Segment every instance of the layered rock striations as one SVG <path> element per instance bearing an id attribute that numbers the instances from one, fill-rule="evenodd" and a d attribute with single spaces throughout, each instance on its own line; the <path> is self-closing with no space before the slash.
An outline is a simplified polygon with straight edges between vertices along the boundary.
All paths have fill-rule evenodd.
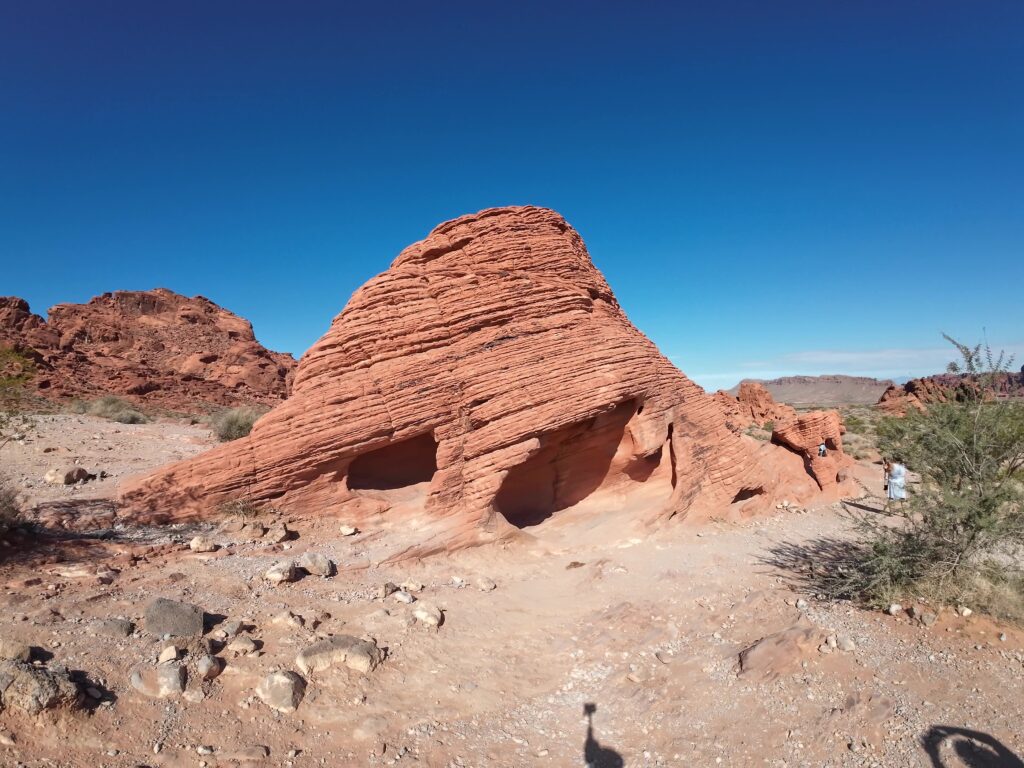
<path id="1" fill-rule="evenodd" d="M 287 396 L 289 379 L 296 363 L 290 355 L 269 351 L 257 342 L 250 323 L 202 297 L 189 298 L 164 289 L 149 291 L 121 291 L 98 296 L 86 304 L 63 304 L 52 307 L 46 320 L 30 312 L 27 302 L 17 297 L 0 297 L 0 346 L 13 348 L 32 360 L 35 371 L 28 384 L 41 394 L 49 398 L 92 397 L 111 394 L 171 408 L 187 408 L 198 403 L 229 405 L 241 403 L 275 404 Z"/>
<path id="2" fill-rule="evenodd" d="M 683 375 L 629 321 L 575 231 L 554 211 L 530 207 L 491 209 L 441 224 L 424 240 L 406 248 L 387 271 L 358 289 L 326 334 L 300 359 L 290 398 L 257 422 L 249 436 L 133 483 L 122 489 L 126 512 L 151 521 L 206 516 L 224 502 L 240 498 L 269 503 L 300 514 L 335 514 L 355 523 L 382 512 L 394 516 L 413 509 L 435 524 L 423 537 L 423 547 L 464 545 L 532 525 L 562 510 L 598 500 L 642 499 L 638 514 L 651 521 L 675 515 L 707 516 L 740 501 L 751 510 L 769 507 L 780 486 L 813 487 L 798 457 L 781 447 L 756 442 L 731 431 L 719 403 Z M 789 457 L 769 468 L 760 460 L 766 450 Z"/>
<path id="3" fill-rule="evenodd" d="M 796 411 L 790 406 L 776 402 L 763 384 L 753 381 L 744 381 L 739 385 L 735 397 L 725 390 L 717 391 L 714 396 L 733 423 L 740 429 L 752 425 L 762 426 L 767 423 L 787 420 L 796 417 Z"/>

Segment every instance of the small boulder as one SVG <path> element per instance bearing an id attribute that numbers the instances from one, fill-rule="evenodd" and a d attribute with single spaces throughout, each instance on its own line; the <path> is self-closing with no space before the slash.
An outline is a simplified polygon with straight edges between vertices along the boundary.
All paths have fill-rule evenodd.
<path id="1" fill-rule="evenodd" d="M 275 544 L 284 542 L 292 538 L 292 531 L 283 523 L 277 523 L 270 526 L 263 536 L 264 541 L 271 544 Z"/>
<path id="2" fill-rule="evenodd" d="M 184 666 L 177 664 L 166 664 L 155 667 L 147 667 L 133 671 L 130 677 L 130 684 L 137 691 L 150 698 L 168 698 L 180 695 L 185 689 L 187 678 L 187 673 Z"/>
<path id="3" fill-rule="evenodd" d="M 886 609 L 886 613 L 891 616 L 896 616 L 903 612 L 903 606 L 897 603 L 893 603 Z"/>
<path id="4" fill-rule="evenodd" d="M 293 561 L 282 561 L 275 564 L 264 573 L 264 579 L 272 584 L 277 585 L 283 583 L 293 582 L 297 580 L 298 576 L 297 570 Z"/>
<path id="5" fill-rule="evenodd" d="M 413 609 L 413 616 L 421 623 L 427 626 L 438 628 L 443 621 L 443 615 L 440 609 L 430 604 L 421 601 L 416 604 L 416 608 Z"/>
<path id="6" fill-rule="evenodd" d="M 204 614 L 202 609 L 194 605 L 162 598 L 157 598 L 150 603 L 145 610 L 144 625 L 147 632 L 158 637 L 166 635 L 182 637 L 201 637 L 204 630 Z"/>
<path id="7" fill-rule="evenodd" d="M 300 558 L 297 564 L 299 568 L 304 569 L 308 574 L 324 577 L 330 577 L 334 572 L 334 563 L 327 557 L 321 553 L 309 552 L 305 552 Z"/>
<path id="8" fill-rule="evenodd" d="M 117 638 L 125 638 L 130 636 L 134 631 L 134 624 L 130 620 L 118 618 L 99 620 L 92 624 L 91 629 L 94 634 Z"/>
<path id="9" fill-rule="evenodd" d="M 189 547 L 193 552 L 200 553 L 205 553 L 217 551 L 218 546 L 213 540 L 205 536 L 195 536 L 190 542 Z"/>
<path id="10" fill-rule="evenodd" d="M 360 531 L 354 526 L 344 524 L 339 527 L 339 531 L 341 535 L 346 537 L 355 535 Z"/>
<path id="11" fill-rule="evenodd" d="M 167 662 L 177 661 L 180 652 L 178 648 L 172 644 L 165 647 L 158 656 L 158 664 L 169 663 Z"/>
<path id="12" fill-rule="evenodd" d="M 269 674 L 260 682 L 256 689 L 257 696 L 268 706 L 277 711 L 284 713 L 294 712 L 301 702 L 305 691 L 305 682 L 303 678 L 291 671 L 277 671 Z"/>
<path id="13" fill-rule="evenodd" d="M 82 467 L 77 466 L 69 468 L 54 468 L 48 471 L 44 476 L 44 481 L 51 484 L 64 485 L 72 485 L 76 483 L 86 481 L 95 477 Z"/>
<path id="14" fill-rule="evenodd" d="M 200 657 L 196 663 L 196 670 L 200 678 L 204 680 L 212 680 L 219 676 L 223 670 L 224 664 L 220 658 L 210 655 L 205 655 Z"/>
<path id="15" fill-rule="evenodd" d="M 837 646 L 839 650 L 846 652 L 851 652 L 855 650 L 856 646 L 852 638 L 847 635 L 837 635 Z"/>
<path id="16" fill-rule="evenodd" d="M 493 580 L 487 577 L 481 576 L 476 579 L 476 586 L 480 591 L 487 592 L 495 590 L 497 585 Z"/>
<path id="17" fill-rule="evenodd" d="M 305 623 L 303 617 L 286 610 L 276 615 L 272 620 L 273 625 L 282 626 L 292 629 L 299 629 L 303 627 Z"/>
<path id="18" fill-rule="evenodd" d="M 375 641 L 364 640 L 348 635 L 338 635 L 314 644 L 306 648 L 297 655 L 296 664 L 305 675 L 326 669 L 337 664 L 342 664 L 357 671 L 367 674 L 375 669 L 381 661 L 382 655 Z"/>
<path id="19" fill-rule="evenodd" d="M 226 650 L 237 656 L 244 655 L 249 655 L 256 652 L 259 648 L 259 644 L 248 635 L 238 635 L 226 646 Z"/>
<path id="20" fill-rule="evenodd" d="M 58 667 L 48 669 L 34 666 L 18 660 L 1 660 L 0 665 L 0 708 L 18 710 L 26 714 L 35 715 L 45 710 L 60 707 L 76 707 L 81 701 L 81 694 L 77 686 L 71 679 L 66 669 Z"/>
<path id="21" fill-rule="evenodd" d="M 399 590 L 397 586 L 391 582 L 387 582 L 378 588 L 377 595 L 378 599 L 385 599 Z"/>
<path id="22" fill-rule="evenodd" d="M 403 590 L 399 590 L 393 594 L 394 599 L 399 602 L 406 604 L 410 604 L 416 601 L 416 598 L 411 594 Z"/>

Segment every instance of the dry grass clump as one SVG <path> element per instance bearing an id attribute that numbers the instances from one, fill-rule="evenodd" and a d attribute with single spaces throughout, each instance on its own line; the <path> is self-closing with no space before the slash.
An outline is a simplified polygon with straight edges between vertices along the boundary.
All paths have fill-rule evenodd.
<path id="1" fill-rule="evenodd" d="M 72 401 L 71 410 L 76 413 L 91 415 L 124 424 L 139 424 L 146 423 L 150 420 L 130 403 L 116 396 L 105 396 L 87 403 L 80 401 Z"/>
<path id="2" fill-rule="evenodd" d="M 209 424 L 211 428 L 221 441 L 231 441 L 248 435 L 256 421 L 269 410 L 268 409 L 255 406 L 242 406 L 221 411 L 209 417 Z"/>
<path id="3" fill-rule="evenodd" d="M 221 503 L 217 508 L 217 512 L 226 517 L 236 517 L 246 520 L 251 520 L 261 516 L 268 515 L 272 516 L 278 514 L 280 510 L 270 505 L 262 505 L 248 498 L 238 498 Z"/>
<path id="4" fill-rule="evenodd" d="M 12 528 L 18 525 L 21 521 L 21 511 L 17 499 L 17 494 L 13 486 L 5 478 L 0 478 L 0 535 L 2 535 Z"/>

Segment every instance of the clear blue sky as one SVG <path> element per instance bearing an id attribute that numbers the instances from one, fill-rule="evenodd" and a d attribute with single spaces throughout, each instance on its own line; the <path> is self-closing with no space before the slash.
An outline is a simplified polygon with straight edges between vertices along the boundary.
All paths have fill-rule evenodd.
<path id="1" fill-rule="evenodd" d="M 32 0 L 0 3 L 0 293 L 24 296 L 37 311 L 114 289 L 163 287 L 207 297 L 250 319 L 265 345 L 300 354 L 321 334 L 355 289 L 440 221 L 497 204 L 536 204 L 558 209 L 577 228 L 632 319 L 686 372 L 708 388 L 733 385 L 741 376 L 845 372 L 896 376 L 931 372 L 950 357 L 939 334 L 943 331 L 1024 351 L 1024 2 L 914 2 L 438 2 L 124 2 Z"/>

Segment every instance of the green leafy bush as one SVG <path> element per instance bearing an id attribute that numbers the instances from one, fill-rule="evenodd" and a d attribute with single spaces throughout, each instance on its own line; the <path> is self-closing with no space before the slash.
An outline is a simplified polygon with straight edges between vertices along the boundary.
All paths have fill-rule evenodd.
<path id="1" fill-rule="evenodd" d="M 924 411 L 882 420 L 877 427 L 879 447 L 884 456 L 902 458 L 909 469 L 919 475 L 920 483 L 905 505 L 890 509 L 891 516 L 869 513 L 856 516 L 863 539 L 848 567 L 834 574 L 833 589 L 881 606 L 903 595 L 922 595 L 947 603 L 966 602 L 1008 617 L 1024 618 L 1024 578 L 1021 567 L 1024 544 L 1024 402 L 995 398 L 991 379 L 1008 370 L 1013 360 L 992 353 L 987 346 L 968 347 L 946 337 L 958 350 L 963 360 L 949 369 L 967 374 L 976 385 L 962 401 L 931 405 Z"/>

